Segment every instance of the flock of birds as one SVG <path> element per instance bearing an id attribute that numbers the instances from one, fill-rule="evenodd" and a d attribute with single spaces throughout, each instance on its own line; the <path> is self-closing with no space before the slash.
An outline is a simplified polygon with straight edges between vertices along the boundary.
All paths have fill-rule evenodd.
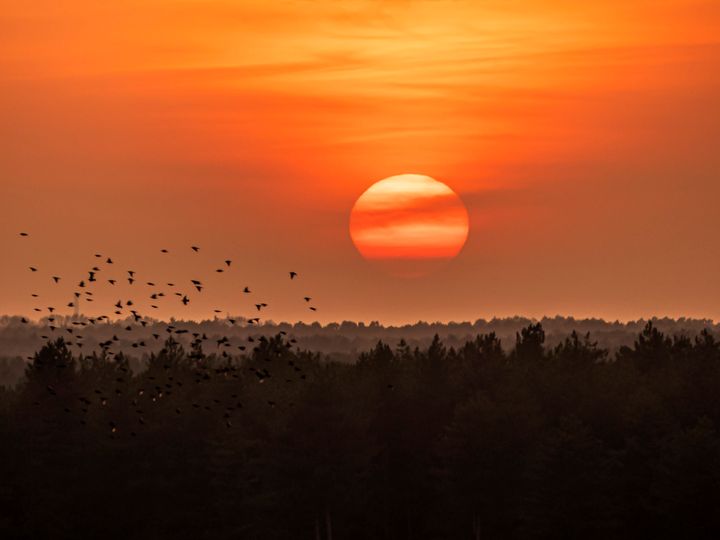
<path id="1" fill-rule="evenodd" d="M 73 296 L 65 306 L 34 307 L 34 312 L 47 313 L 44 319 L 50 334 L 42 335 L 42 339 L 50 339 L 61 334 L 66 342 L 79 348 L 84 347 L 83 328 L 125 318 L 129 322 L 124 328 L 129 337 L 133 332 L 153 324 L 152 329 L 157 325 L 155 320 L 140 313 L 137 299 L 118 300 L 111 307 L 112 314 L 106 313 L 90 317 L 61 317 L 61 309 L 73 309 L 77 314 L 80 301 L 92 302 L 96 300 L 93 289 L 103 282 L 112 288 L 118 284 L 117 277 L 101 278 L 107 269 L 117 267 L 113 258 L 96 252 L 94 256 L 98 261 L 74 287 Z M 139 424 L 147 423 L 139 402 L 145 396 L 154 403 L 172 394 L 173 390 L 183 386 L 183 380 L 178 380 L 171 374 L 172 366 L 164 365 L 165 377 L 159 381 L 156 374 L 148 377 L 154 387 L 150 389 L 139 389 L 131 403 L 136 409 Z M 208 342 L 214 342 L 220 356 L 229 360 L 233 355 L 228 351 L 235 348 L 245 352 L 247 345 L 225 335 L 209 337 L 204 333 L 192 332 L 190 358 L 202 359 L 202 346 Z M 65 407 L 67 413 L 80 412 L 82 425 L 86 425 L 85 416 L 95 401 L 102 407 L 107 406 L 111 395 L 119 396 L 124 394 L 123 384 L 129 381 L 123 377 L 118 377 L 114 389 L 95 388 L 95 399 L 85 396 L 78 396 L 79 412 Z M 228 361 L 223 367 L 215 367 L 199 363 L 192 375 L 195 385 L 211 380 L 215 376 L 239 379 L 239 367 Z M 151 289 L 139 293 L 147 296 L 150 309 L 159 309 L 159 303 L 166 295 L 158 281 L 146 281 L 145 285 Z M 182 306 L 188 306 L 194 293 L 189 293 L 174 282 L 166 282 L 164 286 L 174 290 L 166 296 L 176 298 Z M 115 334 L 110 338 L 98 344 L 108 359 L 117 354 L 112 347 L 123 341 Z M 164 329 L 170 337 L 187 334 L 191 331 L 181 327 L 177 324 L 164 324 Z M 273 375 L 268 369 L 250 366 L 249 370 L 253 372 L 260 384 Z M 232 427 L 231 416 L 240 403 L 226 405 L 223 410 L 223 417 L 227 427 Z M 256 316 L 240 320 L 228 317 L 227 321 L 231 325 L 244 323 L 251 326 L 260 324 L 260 317 Z M 288 359 L 288 369 L 300 380 L 306 380 L 306 373 L 294 362 Z M 125 278 L 130 286 L 139 284 L 139 277 L 134 270 L 125 269 Z M 205 286 L 201 279 L 192 279 L 185 285 L 200 294 Z M 223 404 L 215 398 L 212 404 L 191 403 L 192 408 L 209 410 Z M 214 272 L 223 274 L 232 267 L 233 260 L 227 258 Z M 244 339 L 251 343 L 255 342 L 268 343 L 267 337 L 247 335 Z M 144 337 L 131 342 L 133 348 L 149 347 Z M 310 296 L 302 296 L 310 311 L 317 311 Z M 109 426 L 112 436 L 118 432 L 119 426 L 115 420 L 110 420 Z M 268 307 L 267 302 L 258 302 L 253 305 L 258 313 Z M 62 275 L 50 275 L 51 282 L 56 285 L 65 279 Z M 48 384 L 47 391 L 48 396 L 58 396 L 58 389 Z M 298 342 L 291 338 L 281 345 L 290 349 Z M 289 280 L 296 280 L 299 274 L 294 271 L 288 271 Z M 199 246 L 194 245 L 189 249 L 197 255 L 201 250 Z M 241 292 L 246 295 L 252 294 L 250 287 L 246 285 Z M 35 266 L 29 266 L 29 272 L 36 273 L 41 270 Z M 151 333 L 153 340 L 160 340 L 161 334 Z M 128 366 L 119 365 L 118 370 L 129 372 Z M 31 324 L 29 319 L 23 317 L 20 321 L 24 324 Z M 31 297 L 37 301 L 41 296 L 32 292 Z M 26 232 L 19 232 L 20 236 L 24 238 L 31 236 Z M 270 399 L 267 403 L 270 407 L 275 407 L 276 403 Z M 159 251 L 165 255 L 170 251 L 164 248 Z M 214 309 L 215 314 L 222 313 L 221 309 Z M 130 431 L 131 436 L 136 436 L 136 431 Z M 284 382 L 294 382 L 289 377 Z M 285 332 L 281 330 L 280 335 L 285 336 Z M 182 412 L 178 407 L 177 414 Z"/>
<path id="2" fill-rule="evenodd" d="M 101 281 L 98 276 L 104 268 L 96 265 L 87 271 L 87 277 L 77 283 L 77 289 L 73 294 L 74 298 L 64 307 L 76 309 L 81 301 L 94 302 L 94 292 L 90 290 L 94 284 Z M 136 322 L 143 323 L 143 316 L 134 308 L 135 302 L 132 298 L 125 301 L 119 300 L 113 305 L 114 315 L 120 317 L 129 313 Z M 148 298 L 154 302 L 148 306 L 152 309 L 159 309 L 159 301 L 166 296 L 165 292 L 157 289 L 162 286 L 154 281 L 147 281 L 146 285 L 152 288 Z M 34 307 L 34 312 L 43 313 L 46 309 L 48 313 L 47 320 L 52 323 L 58 310 L 58 306 L 47 306 L 46 308 Z M 182 305 L 186 306 L 191 302 L 191 298 L 186 291 L 177 290 L 172 293 L 177 297 Z M 111 320 L 110 316 L 106 314 L 86 318 L 90 324 Z M 125 270 L 127 283 L 131 286 L 138 281 L 134 270 Z M 189 284 L 199 293 L 203 292 L 204 284 L 200 279 L 191 279 Z M 98 263 L 108 266 L 116 264 L 112 258 L 96 253 L 95 258 L 105 261 Z M 215 273 L 222 273 L 231 268 L 232 259 L 224 259 L 224 267 L 216 268 Z M 304 295 L 303 299 L 308 305 L 309 310 L 314 312 L 318 309 L 310 304 L 312 297 Z M 253 305 L 258 312 L 268 307 L 267 302 L 258 302 Z M 249 324 L 259 324 L 261 317 L 254 317 L 246 319 Z M 118 282 L 118 278 L 109 278 L 105 282 L 114 287 Z M 52 283 L 59 284 L 62 278 L 57 275 L 51 275 Z M 288 271 L 289 278 L 293 280 L 298 277 L 298 273 L 294 271 Z M 195 253 L 200 253 L 200 247 L 194 245 L 189 248 Z M 37 266 L 28 266 L 29 270 L 34 273 L 39 271 Z M 252 293 L 249 287 L 245 286 L 242 292 L 247 295 Z M 172 288 L 180 287 L 172 282 L 166 282 L 166 286 Z M 30 295 L 35 299 L 41 297 L 36 292 Z M 26 237 L 30 235 L 26 232 L 21 232 L 20 237 Z M 223 313 L 221 309 L 213 309 L 215 314 Z M 49 328 L 53 332 L 57 327 L 51 324 Z M 166 254 L 170 251 L 163 248 L 160 252 Z M 235 319 L 227 319 L 232 324 L 237 323 Z M 22 322 L 26 324 L 30 321 L 23 317 Z"/>

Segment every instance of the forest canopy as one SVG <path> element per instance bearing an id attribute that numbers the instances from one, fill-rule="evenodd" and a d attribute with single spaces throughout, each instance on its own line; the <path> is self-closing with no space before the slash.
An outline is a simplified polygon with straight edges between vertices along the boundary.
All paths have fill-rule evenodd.
<path id="1" fill-rule="evenodd" d="M 508 348 L 491 331 L 450 348 L 437 336 L 424 348 L 379 341 L 351 363 L 335 362 L 292 344 L 283 333 L 260 338 L 246 352 L 222 355 L 223 345 L 197 338 L 184 347 L 171 335 L 138 372 L 127 355 L 99 351 L 77 354 L 63 338 L 52 339 L 34 354 L 19 385 L 0 390 L 0 467 L 0 528 L 19 538 L 76 538 L 80 530 L 83 536 L 111 538 L 395 538 L 632 538 L 652 536 L 710 537 L 720 532 L 717 507 L 720 484 L 720 401 L 720 345 L 709 330 L 692 335 L 668 335 L 649 322 L 630 344 L 610 353 L 586 334 L 574 333 L 549 346 L 542 324 L 530 324 L 519 330 Z"/>

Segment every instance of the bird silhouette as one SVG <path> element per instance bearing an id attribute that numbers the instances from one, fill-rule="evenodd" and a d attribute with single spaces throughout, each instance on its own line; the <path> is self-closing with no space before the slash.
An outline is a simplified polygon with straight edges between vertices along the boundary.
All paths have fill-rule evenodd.
<path id="1" fill-rule="evenodd" d="M 294 279 L 298 274 L 296 272 L 292 271 L 289 272 L 290 278 L 290 279 Z"/>

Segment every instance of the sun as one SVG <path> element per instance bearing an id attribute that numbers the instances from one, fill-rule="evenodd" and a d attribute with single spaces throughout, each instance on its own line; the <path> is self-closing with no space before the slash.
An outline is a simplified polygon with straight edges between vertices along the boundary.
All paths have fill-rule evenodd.
<path id="1" fill-rule="evenodd" d="M 466 242 L 469 230 L 467 210 L 459 196 L 445 184 L 425 175 L 415 174 L 401 174 L 380 180 L 368 188 L 356 201 L 350 214 L 350 236 L 359 253 L 366 259 L 382 263 L 394 273 L 405 275 L 422 275 L 439 264 L 457 256 Z"/>

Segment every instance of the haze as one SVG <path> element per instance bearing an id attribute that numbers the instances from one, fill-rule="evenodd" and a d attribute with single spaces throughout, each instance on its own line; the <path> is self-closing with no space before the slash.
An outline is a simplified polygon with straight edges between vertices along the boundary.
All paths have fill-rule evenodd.
<path id="1" fill-rule="evenodd" d="M 0 293 L 3 313 L 32 315 L 31 291 L 52 289 L 26 269 L 32 263 L 48 275 L 82 276 L 95 253 L 106 254 L 147 277 L 210 270 L 227 257 L 234 261 L 231 287 L 208 287 L 207 295 L 184 310 L 166 308 L 153 316 L 209 317 L 219 304 L 230 313 L 247 313 L 253 304 L 238 293 L 248 283 L 270 305 L 264 317 L 278 320 L 376 320 L 394 324 L 419 320 L 474 320 L 480 317 L 563 315 L 625 320 L 656 315 L 719 318 L 720 248 L 717 241 L 720 156 L 716 148 L 720 133 L 720 6 L 716 1 L 498 2 L 272 2 L 142 1 L 112 5 L 94 1 L 17 3 L 2 0 L 0 12 L 0 253 Z M 348 228 L 351 206 L 373 182 L 411 170 L 446 182 L 463 200 L 471 217 L 469 239 L 457 258 L 431 275 L 410 279 L 389 275 L 367 263 L 353 247 Z M 299 297 L 310 294 L 320 309 L 311 314 Z M 203 258 L 191 259 L 190 245 L 201 245 Z M 286 279 L 289 269 L 300 273 L 296 283 Z M 17 238 L 19 230 L 31 233 L 26 243 Z"/>

